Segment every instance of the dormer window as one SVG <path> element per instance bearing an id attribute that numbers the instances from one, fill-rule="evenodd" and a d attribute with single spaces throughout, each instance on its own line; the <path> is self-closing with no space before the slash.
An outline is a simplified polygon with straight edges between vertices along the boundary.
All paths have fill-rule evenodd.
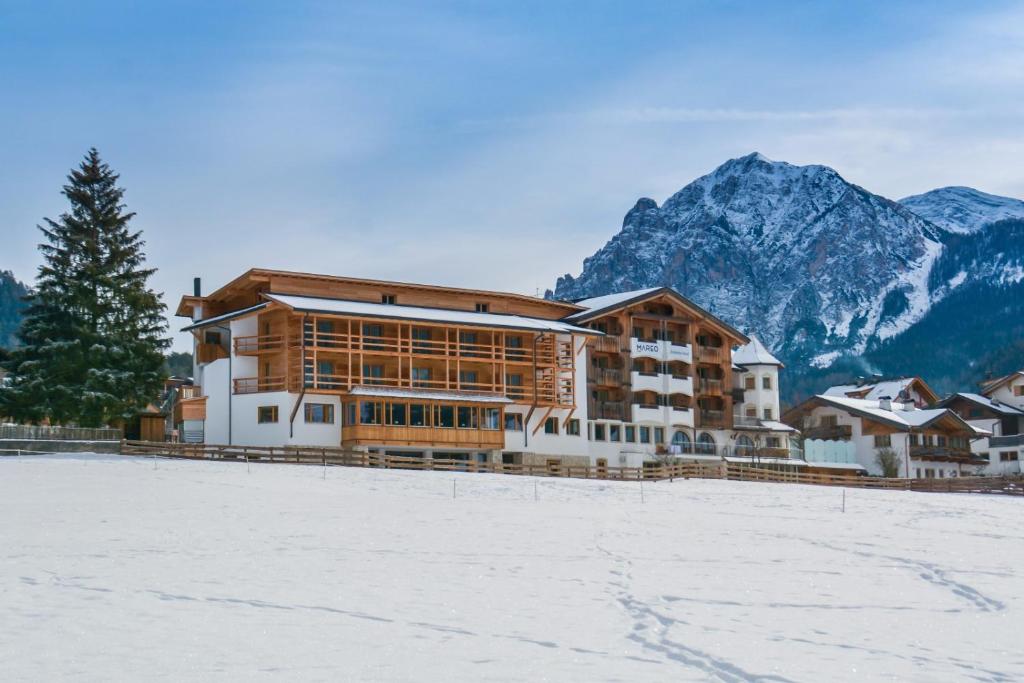
<path id="1" fill-rule="evenodd" d="M 483 302 L 477 302 L 475 305 L 475 311 L 481 313 L 485 313 L 489 312 L 489 303 Z"/>
<path id="2" fill-rule="evenodd" d="M 387 305 L 396 305 L 396 296 L 393 294 L 383 294 L 381 298 L 381 303 Z"/>

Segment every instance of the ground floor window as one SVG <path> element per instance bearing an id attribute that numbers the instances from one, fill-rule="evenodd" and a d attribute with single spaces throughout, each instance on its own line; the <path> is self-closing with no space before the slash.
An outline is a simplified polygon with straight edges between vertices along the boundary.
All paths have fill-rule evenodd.
<path id="1" fill-rule="evenodd" d="M 567 426 L 567 431 L 566 429 L 568 435 L 577 436 L 581 435 L 580 424 L 579 419 L 569 419 Z"/>
<path id="2" fill-rule="evenodd" d="M 697 445 L 697 449 L 699 453 L 710 455 L 714 454 L 716 445 L 713 437 L 708 432 L 703 432 L 698 436 Z"/>
<path id="3" fill-rule="evenodd" d="M 654 430 L 654 437 L 655 443 L 660 444 L 665 443 L 665 429 L 657 426 Z"/>
<path id="4" fill-rule="evenodd" d="M 523 431 L 523 416 L 518 413 L 505 413 L 505 430 L 510 431 Z"/>
<path id="5" fill-rule="evenodd" d="M 609 441 L 614 442 L 621 442 L 621 428 L 619 424 L 613 424 L 609 426 Z"/>
<path id="6" fill-rule="evenodd" d="M 651 442 L 650 427 L 642 426 L 639 429 L 640 438 L 640 442 L 644 444 L 648 444 Z"/>
<path id="7" fill-rule="evenodd" d="M 306 403 L 304 407 L 304 415 L 306 423 L 334 424 L 334 407 L 332 404 Z"/>
<path id="8" fill-rule="evenodd" d="M 631 425 L 626 425 L 624 429 L 625 435 L 625 441 L 628 443 L 636 443 L 636 430 L 635 426 Z"/>
<path id="9" fill-rule="evenodd" d="M 1018 461 L 1019 457 L 1018 452 L 1014 451 L 1008 451 L 1004 452 L 1000 452 L 1000 461 L 1003 462 Z"/>
<path id="10" fill-rule="evenodd" d="M 481 408 L 481 428 L 487 430 L 498 430 L 500 427 L 500 409 L 496 408 Z"/>
<path id="11" fill-rule="evenodd" d="M 882 435 L 874 435 L 874 447 L 876 448 L 891 447 L 891 435 L 887 434 Z"/>
<path id="12" fill-rule="evenodd" d="M 606 426 L 601 423 L 594 423 L 594 441 L 606 441 Z"/>
<path id="13" fill-rule="evenodd" d="M 554 417 L 550 417 L 545 420 L 544 426 L 544 430 L 545 434 L 557 435 L 559 432 L 558 419 Z"/>
<path id="14" fill-rule="evenodd" d="M 267 423 L 278 423 L 278 406 L 260 406 L 258 409 L 258 423 L 262 424 Z"/>

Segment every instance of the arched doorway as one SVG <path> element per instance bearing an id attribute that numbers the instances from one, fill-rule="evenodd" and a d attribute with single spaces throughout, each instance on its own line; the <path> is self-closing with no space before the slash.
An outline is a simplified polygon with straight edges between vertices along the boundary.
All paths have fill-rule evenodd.
<path id="1" fill-rule="evenodd" d="M 749 436 L 745 435 L 740 435 L 736 440 L 736 446 L 735 448 L 737 455 L 750 455 L 753 453 L 754 445 Z"/>
<path id="2" fill-rule="evenodd" d="M 679 447 L 679 453 L 692 453 L 693 451 L 690 438 L 684 431 L 678 430 L 673 434 L 672 441 L 672 445 Z"/>

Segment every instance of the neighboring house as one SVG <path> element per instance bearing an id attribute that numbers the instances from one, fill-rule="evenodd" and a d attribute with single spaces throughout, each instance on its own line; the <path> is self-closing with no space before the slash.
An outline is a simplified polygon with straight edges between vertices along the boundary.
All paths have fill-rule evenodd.
<path id="1" fill-rule="evenodd" d="M 803 447 L 805 459 L 815 468 L 827 468 L 831 465 L 857 465 L 873 476 L 884 474 L 877 455 L 884 449 L 890 449 L 897 455 L 899 476 L 913 478 L 943 478 L 973 474 L 982 461 L 971 452 L 971 441 L 988 435 L 986 430 L 971 425 L 953 411 L 945 408 L 920 408 L 917 404 L 920 395 L 912 395 L 918 390 L 908 384 L 902 387 L 903 397 L 855 398 L 835 391 L 810 398 L 786 413 L 784 420 L 801 431 L 804 439 Z M 818 458 L 824 454 L 839 455 L 838 459 Z"/>
<path id="2" fill-rule="evenodd" d="M 790 428 L 778 422 L 778 370 L 781 364 L 761 345 L 671 289 L 662 287 L 612 294 L 573 302 L 586 310 L 568 316 L 565 321 L 601 332 L 603 336 L 590 338 L 587 343 L 588 435 L 592 459 L 597 465 L 632 466 L 672 457 L 688 460 L 734 458 L 745 461 L 756 459 L 762 464 L 804 464 L 788 458 Z M 734 365 L 732 347 L 741 345 L 745 365 Z M 748 418 L 742 412 L 749 404 L 757 413 Z M 755 384 L 750 393 L 743 390 L 749 380 Z"/>
<path id="3" fill-rule="evenodd" d="M 176 312 L 194 321 L 184 329 L 194 334 L 194 397 L 184 400 L 176 414 L 183 440 L 201 439 L 211 444 L 336 446 L 402 455 L 542 464 L 549 460 L 588 464 L 586 366 L 582 360 L 587 339 L 601 334 L 559 319 L 582 310 L 580 306 L 515 294 L 257 269 L 252 269 L 211 294 L 184 297 Z"/>
<path id="4" fill-rule="evenodd" d="M 845 396 L 851 398 L 873 400 L 902 397 L 905 402 L 909 401 L 919 408 L 924 408 L 937 402 L 940 398 L 921 377 L 902 377 L 893 379 L 887 379 L 870 382 L 861 381 L 856 384 L 831 386 L 822 393 L 828 396 Z"/>
<path id="5" fill-rule="evenodd" d="M 992 436 L 972 442 L 972 451 L 987 462 L 982 473 L 995 475 L 1010 474 L 1021 474 L 1021 465 L 1024 460 L 1024 371 L 1019 371 L 982 384 L 980 393 L 959 392 L 948 397 L 938 404 L 954 411 L 970 424 L 990 432 Z"/>

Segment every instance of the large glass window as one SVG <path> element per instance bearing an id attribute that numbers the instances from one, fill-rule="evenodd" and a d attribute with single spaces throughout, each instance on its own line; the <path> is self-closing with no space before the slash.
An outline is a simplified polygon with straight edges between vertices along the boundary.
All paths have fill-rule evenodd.
<path id="1" fill-rule="evenodd" d="M 477 412 L 476 407 L 464 406 L 458 406 L 457 411 L 457 424 L 460 429 L 475 429 L 478 427 Z"/>
<path id="2" fill-rule="evenodd" d="M 430 368 L 412 368 L 411 373 L 414 387 L 426 388 L 430 386 L 430 382 L 431 372 Z"/>
<path id="3" fill-rule="evenodd" d="M 394 403 L 391 404 L 389 424 L 396 426 L 407 426 L 407 405 L 403 403 Z"/>
<path id="4" fill-rule="evenodd" d="M 376 425 L 381 424 L 381 403 L 372 401 L 360 401 L 359 408 L 360 413 L 359 418 L 360 424 L 371 425 Z"/>
<path id="5" fill-rule="evenodd" d="M 409 426 L 422 427 L 427 426 L 427 407 L 423 404 L 414 404 L 409 405 Z"/>
<path id="6" fill-rule="evenodd" d="M 313 423 L 334 424 L 334 407 L 332 404 L 310 403 L 306 403 L 304 407 L 305 419 L 305 423 Z"/>
<path id="7" fill-rule="evenodd" d="M 435 406 L 434 415 L 434 426 L 441 428 L 453 428 L 455 425 L 455 410 L 453 406 L 440 405 L 442 406 Z"/>
<path id="8" fill-rule="evenodd" d="M 383 329 L 381 324 L 363 324 L 362 329 L 364 348 L 368 350 L 383 350 Z"/>
<path id="9" fill-rule="evenodd" d="M 380 385 L 384 384 L 383 378 L 384 374 L 384 366 L 377 364 L 363 364 L 363 383 L 370 385 Z"/>
<path id="10" fill-rule="evenodd" d="M 500 414 L 501 412 L 499 408 L 482 408 L 481 413 L 482 417 L 481 424 L 482 429 L 489 430 L 498 430 L 500 427 Z"/>

